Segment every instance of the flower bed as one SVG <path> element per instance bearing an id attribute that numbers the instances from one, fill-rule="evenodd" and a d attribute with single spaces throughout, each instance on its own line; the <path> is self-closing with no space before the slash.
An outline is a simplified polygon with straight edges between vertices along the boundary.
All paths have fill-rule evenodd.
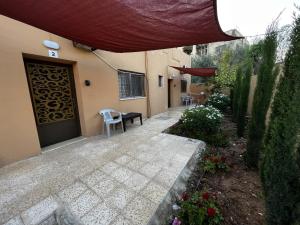
<path id="1" fill-rule="evenodd" d="M 197 166 L 188 180 L 185 193 L 175 201 L 173 203 L 173 216 L 165 223 L 169 225 L 199 225 L 203 224 L 214 225 L 218 224 L 227 225 L 260 225 L 265 223 L 264 217 L 265 213 L 264 206 L 264 202 L 262 196 L 262 189 L 257 172 L 249 170 L 244 164 L 242 155 L 245 151 L 246 144 L 244 139 L 238 139 L 236 136 L 236 126 L 229 116 L 225 116 L 222 122 L 220 129 L 229 134 L 230 145 L 226 147 L 221 147 L 207 146 L 206 151 L 202 153 Z"/>

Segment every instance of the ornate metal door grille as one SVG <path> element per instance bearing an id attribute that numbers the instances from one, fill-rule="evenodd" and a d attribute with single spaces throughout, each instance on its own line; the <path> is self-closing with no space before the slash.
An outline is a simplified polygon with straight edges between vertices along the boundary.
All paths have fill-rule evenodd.
<path id="1" fill-rule="evenodd" d="M 75 114 L 71 83 L 70 76 L 70 70 L 68 67 L 53 65 L 43 64 L 28 62 L 26 66 L 29 82 L 30 89 L 31 89 L 33 105 L 37 123 L 39 125 L 47 124 L 55 122 L 73 119 L 75 118 Z"/>

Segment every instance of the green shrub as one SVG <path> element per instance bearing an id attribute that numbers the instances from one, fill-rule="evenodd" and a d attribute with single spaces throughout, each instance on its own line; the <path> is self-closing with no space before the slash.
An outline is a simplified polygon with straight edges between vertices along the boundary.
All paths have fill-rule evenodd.
<path id="1" fill-rule="evenodd" d="M 223 219 L 215 199 L 215 197 L 212 193 L 204 192 L 196 192 L 189 196 L 188 194 L 184 193 L 179 204 L 181 208 L 179 212 L 179 218 L 181 222 L 181 225 L 216 225 L 221 223 Z"/>
<path id="2" fill-rule="evenodd" d="M 300 161 L 299 154 L 300 114 L 300 33 L 300 16 L 295 21 L 291 39 L 291 44 L 285 60 L 284 76 L 281 78 L 273 103 L 269 126 L 266 134 L 262 156 L 261 173 L 262 182 L 264 190 L 266 205 L 267 221 L 268 225 L 295 225 L 300 223 Z"/>
<path id="3" fill-rule="evenodd" d="M 230 100 L 229 96 L 225 95 L 221 93 L 215 93 L 211 95 L 210 95 L 207 101 L 207 105 L 213 106 L 214 107 L 224 112 L 225 112 L 230 105 Z"/>
<path id="4" fill-rule="evenodd" d="M 253 106 L 249 128 L 249 133 L 247 145 L 247 150 L 245 154 L 245 160 L 248 167 L 252 167 L 257 168 L 259 163 L 260 151 L 262 146 L 265 130 L 265 124 L 267 111 L 269 107 L 274 87 L 275 79 L 278 73 L 278 69 L 274 69 L 276 57 L 277 39 L 277 33 L 274 27 L 271 27 L 268 32 L 262 46 L 262 59 L 258 75 L 257 85 L 254 96 Z"/>
<path id="5" fill-rule="evenodd" d="M 202 105 L 191 109 L 187 109 L 183 114 L 181 118 L 178 123 L 173 126 L 169 128 L 168 133 L 176 135 L 181 136 L 197 139 L 204 141 L 208 144 L 218 147 L 225 147 L 229 145 L 228 137 L 222 132 L 220 128 L 223 116 L 219 110 L 211 106 L 206 106 L 206 107 Z"/>
<path id="6" fill-rule="evenodd" d="M 239 137 L 243 137 L 244 135 L 245 128 L 246 124 L 246 118 L 248 103 L 249 92 L 250 88 L 250 84 L 252 72 L 252 63 L 249 59 L 246 63 L 245 68 L 245 72 L 243 73 L 243 77 L 241 83 L 240 94 L 238 103 L 237 118 L 237 134 Z"/>
<path id="7" fill-rule="evenodd" d="M 236 78 L 236 71 L 237 67 L 236 63 L 233 62 L 234 57 L 234 53 L 232 50 L 228 49 L 225 49 L 221 54 L 217 67 L 218 67 L 217 74 L 215 77 L 215 84 L 216 88 L 231 87 L 233 86 Z"/>
<path id="8" fill-rule="evenodd" d="M 226 136 L 222 131 L 217 132 L 219 133 L 207 135 L 201 140 L 204 140 L 207 144 L 218 147 L 225 147 L 229 146 L 229 142 L 227 134 Z"/>
<path id="9" fill-rule="evenodd" d="M 221 123 L 223 116 L 219 110 L 211 106 L 199 106 L 192 109 L 186 109 L 181 118 L 182 122 L 184 128 L 193 135 L 204 134 L 208 135 L 209 134 L 213 134 L 219 131 Z"/>

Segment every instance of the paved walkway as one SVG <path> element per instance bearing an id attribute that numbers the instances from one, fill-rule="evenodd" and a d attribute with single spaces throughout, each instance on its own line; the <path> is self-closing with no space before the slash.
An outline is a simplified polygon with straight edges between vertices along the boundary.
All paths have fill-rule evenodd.
<path id="1" fill-rule="evenodd" d="M 192 156 L 199 148 L 202 142 L 167 134 L 161 132 L 170 126 L 176 123 L 182 112 L 182 107 L 153 117 L 145 121 L 144 125 L 128 129 L 126 133 L 114 135 L 110 138 L 105 138 L 100 136 L 92 137 L 62 148 L 45 152 L 40 155 L 5 167 L 0 169 L 0 224 L 32 225 L 41 224 L 54 224 L 53 212 L 60 206 L 65 206 L 84 224 L 116 225 L 123 224 L 147 224 L 149 220 L 157 209 Z"/>

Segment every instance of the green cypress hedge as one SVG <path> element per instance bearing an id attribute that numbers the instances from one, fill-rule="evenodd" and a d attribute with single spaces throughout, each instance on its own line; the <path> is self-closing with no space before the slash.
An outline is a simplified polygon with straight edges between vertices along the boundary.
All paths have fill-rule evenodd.
<path id="1" fill-rule="evenodd" d="M 258 168 L 258 166 L 260 151 L 262 146 L 265 129 L 265 123 L 267 111 L 269 107 L 273 91 L 276 75 L 278 74 L 278 70 L 273 70 L 275 63 L 276 58 L 277 38 L 277 33 L 274 28 L 271 27 L 265 38 L 263 42 L 262 51 L 262 59 L 258 74 L 257 86 L 255 92 L 254 97 L 253 106 L 249 128 L 249 133 L 247 145 L 247 150 L 245 154 L 245 160 L 248 167 Z"/>
<path id="2" fill-rule="evenodd" d="M 242 80 L 241 85 L 240 96 L 238 104 L 237 121 L 237 134 L 239 137 L 243 137 L 244 135 L 245 128 L 246 122 L 246 116 L 248 104 L 248 100 L 250 87 L 250 84 L 252 72 L 252 61 L 248 60 L 247 61 L 245 67 L 245 71 Z"/>
<path id="3" fill-rule="evenodd" d="M 291 44 L 285 60 L 284 77 L 281 78 L 273 103 L 269 127 L 265 137 L 261 168 L 261 176 L 265 195 L 268 225 L 292 225 L 300 224 L 300 163 L 299 159 L 300 109 L 300 16 L 295 21 L 293 31 L 291 37 Z"/>
<path id="4" fill-rule="evenodd" d="M 233 108 L 233 121 L 236 121 L 238 112 L 239 102 L 241 89 L 242 75 L 242 69 L 240 65 L 237 70 L 235 83 L 233 91 L 232 110 Z"/>

